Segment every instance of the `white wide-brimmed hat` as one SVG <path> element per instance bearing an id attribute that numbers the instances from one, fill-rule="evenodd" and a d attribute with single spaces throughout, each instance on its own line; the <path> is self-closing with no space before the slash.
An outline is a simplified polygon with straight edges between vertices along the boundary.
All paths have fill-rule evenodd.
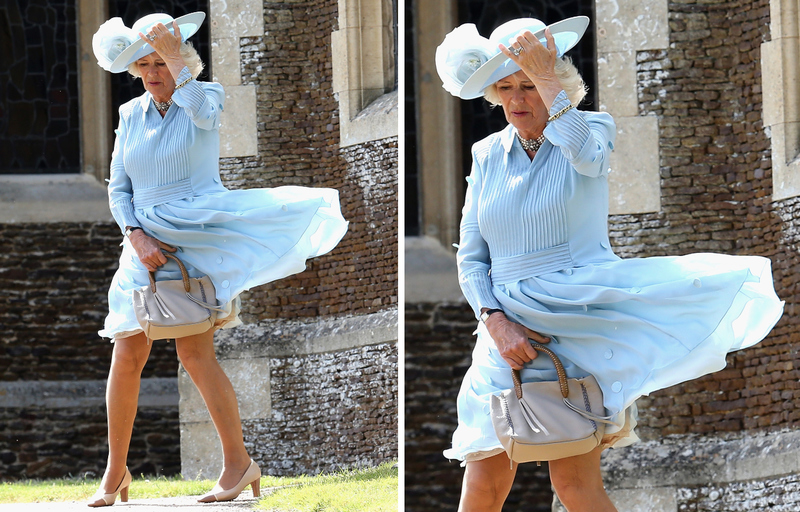
<path id="1" fill-rule="evenodd" d="M 172 31 L 173 22 L 179 26 L 183 42 L 197 32 L 205 19 L 205 12 L 195 12 L 173 19 L 170 15 L 162 13 L 156 13 L 145 16 L 136 21 L 131 28 L 126 27 L 121 18 L 115 17 L 103 23 L 93 37 L 92 44 L 94 54 L 102 68 L 113 73 L 119 73 L 125 71 L 131 63 L 155 51 L 153 47 L 141 40 L 138 35 L 139 31 L 145 35 L 155 24 L 162 23 Z"/>
<path id="2" fill-rule="evenodd" d="M 437 71 L 443 83 L 444 88 L 453 95 L 462 99 L 472 99 L 480 97 L 488 86 L 520 70 L 519 66 L 501 52 L 497 46 L 501 43 L 508 47 L 519 34 L 527 30 L 531 31 L 542 44 L 546 45 L 545 30 L 548 26 L 534 18 L 519 18 L 505 23 L 496 28 L 488 39 L 480 36 L 474 24 L 465 24 L 458 27 L 448 34 L 443 42 L 437 49 L 435 58 Z M 576 16 L 549 25 L 550 30 L 555 42 L 558 58 L 562 56 L 579 42 L 589 24 L 589 18 L 585 16 Z"/>

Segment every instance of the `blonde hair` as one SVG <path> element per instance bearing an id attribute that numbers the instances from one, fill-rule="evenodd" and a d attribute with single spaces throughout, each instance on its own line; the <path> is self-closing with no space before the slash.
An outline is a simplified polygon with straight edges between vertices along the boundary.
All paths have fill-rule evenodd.
<path id="1" fill-rule="evenodd" d="M 574 106 L 578 106 L 585 97 L 587 93 L 587 88 L 581 76 L 569 57 L 556 58 L 555 69 L 556 76 L 570 101 Z M 493 107 L 501 104 L 500 97 L 497 92 L 496 83 L 493 83 L 486 88 L 484 92 L 484 97 Z"/>
<path id="2" fill-rule="evenodd" d="M 204 65 L 197 51 L 188 40 L 181 43 L 180 54 L 193 77 L 193 78 L 197 78 L 204 68 Z M 128 70 L 129 74 L 136 78 L 141 78 L 137 64 L 137 60 L 128 65 Z"/>

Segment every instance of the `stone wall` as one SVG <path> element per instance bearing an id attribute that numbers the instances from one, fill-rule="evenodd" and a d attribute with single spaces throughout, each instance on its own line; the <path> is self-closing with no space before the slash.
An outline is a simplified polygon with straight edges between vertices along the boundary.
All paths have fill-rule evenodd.
<path id="1" fill-rule="evenodd" d="M 774 201 L 770 131 L 764 128 L 760 46 L 770 38 L 770 1 L 764 0 L 669 1 L 667 6 L 668 40 L 662 49 L 636 51 L 635 88 L 637 112 L 624 115 L 658 120 L 659 212 L 611 216 L 608 223 L 615 252 L 625 258 L 688 254 L 705 251 L 767 256 L 772 260 L 777 293 L 787 303 L 784 316 L 768 338 L 754 348 L 729 355 L 726 370 L 639 399 L 640 418 L 638 429 L 645 442 L 604 455 L 605 480 L 620 511 L 737 510 L 797 510 L 797 433 L 800 423 L 797 345 L 800 340 L 797 315 L 798 289 L 798 220 L 800 200 L 796 198 Z M 407 304 L 407 453 L 427 457 L 407 481 L 407 490 L 420 506 L 414 510 L 456 509 L 460 473 L 439 461 L 455 423 L 454 397 L 471 348 L 471 315 L 464 309 L 465 325 L 450 319 L 453 305 Z M 622 2 L 611 9 L 639 22 L 661 3 Z M 445 488 L 433 487 L 441 472 Z M 627 96 L 607 102 L 619 106 Z M 454 334 L 470 341 L 452 342 Z M 543 477 L 536 485 L 547 486 Z"/>
<path id="2" fill-rule="evenodd" d="M 769 1 L 720 1 L 701 4 L 670 3 L 670 46 L 668 50 L 638 53 L 639 106 L 643 113 L 659 117 L 661 168 L 661 212 L 654 214 L 615 216 L 610 219 L 611 237 L 617 253 L 624 257 L 641 257 L 710 251 L 771 257 L 778 296 L 787 302 L 786 313 L 770 337 L 753 349 L 730 355 L 726 371 L 666 390 L 640 402 L 642 433 L 653 438 L 666 434 L 677 434 L 796 427 L 800 420 L 797 352 L 791 346 L 800 340 L 794 308 L 797 301 L 797 243 L 798 199 L 772 203 L 771 153 L 769 136 L 763 129 L 759 47 L 769 35 Z"/>
<path id="3" fill-rule="evenodd" d="M 777 293 L 786 303 L 785 314 L 768 338 L 757 346 L 728 356 L 728 366 L 723 371 L 655 393 L 640 400 L 640 434 L 645 442 L 605 458 L 604 465 L 612 495 L 633 506 L 650 499 L 650 510 L 668 512 L 679 510 L 793 510 L 797 508 L 797 475 L 796 432 L 800 425 L 798 355 L 794 347 L 800 338 L 796 313 L 798 298 L 798 198 L 773 201 L 773 163 L 769 130 L 764 128 L 760 49 L 770 36 L 770 2 L 762 0 L 724 0 L 700 3 L 669 2 L 670 43 L 667 49 L 637 53 L 637 83 L 640 114 L 658 116 L 661 183 L 661 212 L 649 214 L 613 216 L 610 220 L 611 237 L 617 253 L 625 257 L 673 255 L 704 251 L 767 256 L 771 259 Z"/>
<path id="4" fill-rule="evenodd" d="M 265 474 L 280 475 L 312 474 L 376 465 L 397 458 L 397 406 L 398 384 L 397 311 L 392 309 L 373 314 L 324 319 L 268 320 L 217 333 L 218 356 L 237 393 L 246 445 Z M 183 370 L 179 376 L 182 442 L 182 474 L 215 478 L 221 465 L 221 450 L 209 417 L 202 404 L 202 400 L 188 376 Z"/>
<path id="5" fill-rule="evenodd" d="M 234 33 L 242 88 L 254 88 L 257 132 L 257 155 L 225 157 L 220 162 L 222 178 L 229 188 L 276 187 L 290 185 L 337 188 L 343 213 L 349 224 L 348 232 L 333 252 L 308 262 L 306 271 L 242 294 L 244 327 L 217 333 L 218 356 L 237 393 L 247 447 L 264 472 L 274 475 L 308 473 L 374 465 L 397 457 L 397 189 L 398 143 L 396 135 L 340 147 L 340 103 L 333 91 L 332 33 L 337 30 L 339 1 L 313 0 L 295 3 L 263 2 L 263 27 L 254 27 L 246 38 Z M 221 464 L 219 447 L 208 417 L 190 380 L 181 372 L 180 383 L 183 475 L 215 477 Z M 396 95 L 386 94 L 380 110 L 367 108 L 358 115 L 383 119 L 397 108 Z"/>
<path id="6" fill-rule="evenodd" d="M 1 479 L 57 477 L 87 473 L 102 474 L 107 456 L 106 429 L 102 383 L 107 376 L 111 358 L 112 344 L 96 335 L 106 314 L 107 288 L 117 264 L 121 235 L 115 223 L 64 223 L 0 224 L 0 238 L 3 248 L 0 259 L 0 338 L 0 471 Z M 172 404 L 144 405 L 137 419 L 129 462 L 132 470 L 149 473 L 173 474 L 179 471 L 176 360 L 174 345 L 161 342 L 154 349 L 143 373 L 144 383 L 171 378 L 174 391 Z"/>
<path id="7" fill-rule="evenodd" d="M 87 476 L 99 478 L 103 473 L 108 454 L 104 380 L 83 380 L 79 381 L 30 381 L 0 382 L 0 461 L 2 465 L 0 479 L 7 480 L 34 478 L 60 478 L 66 476 Z M 138 411 L 129 452 L 128 466 L 134 475 L 174 475 L 180 472 L 180 442 L 179 437 L 177 378 L 143 378 Z"/>
<path id="8" fill-rule="evenodd" d="M 471 362 L 471 355 L 475 340 L 473 333 L 476 323 L 472 309 L 465 303 L 407 303 L 405 314 L 405 499 L 406 509 L 417 512 L 457 510 L 464 470 L 458 461 L 447 461 L 441 453 L 450 446 L 451 436 L 457 425 L 456 399 L 461 381 Z M 550 511 L 552 494 L 545 462 L 540 468 L 534 464 L 520 464 L 514 486 L 503 510 L 507 512 Z"/>
<path id="9" fill-rule="evenodd" d="M 306 424 L 322 424 L 314 398 L 337 410 L 363 405 L 356 418 L 345 413 L 307 445 L 284 442 L 299 425 L 271 416 L 263 424 L 251 409 L 243 413 L 247 442 L 254 455 L 270 473 L 316 471 L 373 464 L 397 457 L 397 136 L 339 148 L 339 104 L 332 90 L 331 32 L 336 30 L 338 6 L 336 0 L 318 0 L 299 3 L 263 3 L 263 36 L 232 37 L 238 46 L 242 87 L 225 87 L 230 94 L 255 86 L 257 127 L 257 155 L 220 159 L 223 182 L 232 189 L 294 185 L 337 188 L 350 230 L 332 253 L 310 261 L 305 272 L 242 294 L 244 325 L 238 335 L 219 333 L 218 347 L 225 370 L 237 370 L 236 360 L 226 359 L 225 336 L 245 336 L 273 321 L 284 327 L 296 321 L 336 325 L 359 320 L 368 325 L 375 318 L 394 318 L 394 326 L 381 326 L 381 336 L 365 334 L 338 344 L 324 353 L 296 353 L 270 358 L 265 373 L 243 381 L 232 371 L 235 388 L 252 381 L 276 393 L 269 401 L 277 411 L 286 406 Z M 68 222 L 18 223 L 11 207 L 4 208 L 0 234 L 4 250 L 0 257 L 0 284 L 7 293 L 0 299 L 1 356 L 0 379 L 15 385 L 29 382 L 36 393 L 42 389 L 42 381 L 59 383 L 61 395 L 70 393 L 69 381 L 85 384 L 106 379 L 112 346 L 96 337 L 106 312 L 106 293 L 118 259 L 120 233 L 112 222 Z M 70 471 L 103 471 L 106 446 L 101 399 L 67 415 L 59 404 L 9 406 L 0 422 L 0 460 L 15 467 L 13 477 L 54 476 Z M 143 405 L 133 433 L 144 440 L 131 454 L 130 466 L 145 471 L 176 472 L 179 428 L 177 394 L 154 415 Z M 32 425 L 13 418 L 33 418 L 46 429 L 57 420 L 64 430 L 79 424 L 64 460 L 52 459 L 52 447 L 39 437 L 19 437 L 20 429 Z M 176 363 L 173 344 L 161 344 L 153 350 L 144 378 L 170 378 L 177 388 Z M 297 364 L 310 372 L 301 399 L 287 406 L 299 378 Z M 206 427 L 200 444 L 213 446 L 217 435 Z M 243 389 L 239 407 L 246 409 L 251 395 Z M 253 335 L 245 342 L 260 347 L 267 341 Z M 203 415 L 205 406 L 196 403 L 191 414 Z M 216 451 L 203 462 L 207 466 L 218 460 Z M 218 465 L 205 476 L 213 479 L 220 471 Z M 59 441 L 57 448 L 65 451 L 67 441 Z M 289 448 L 302 450 L 288 456 Z M 284 468 L 280 461 L 294 461 Z"/>

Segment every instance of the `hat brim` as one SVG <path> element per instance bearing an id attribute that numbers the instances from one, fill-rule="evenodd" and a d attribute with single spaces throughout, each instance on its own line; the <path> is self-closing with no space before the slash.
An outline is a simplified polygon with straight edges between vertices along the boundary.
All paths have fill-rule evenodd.
<path id="1" fill-rule="evenodd" d="M 109 71 L 113 73 L 117 73 L 125 71 L 131 63 L 155 51 L 154 48 L 140 39 L 137 40 L 120 53 L 111 65 Z M 183 41 L 185 41 L 197 32 L 205 19 L 205 13 L 198 11 L 177 18 L 165 25 L 167 29 L 172 29 L 174 22 L 179 26 Z"/>
<path id="2" fill-rule="evenodd" d="M 474 99 L 482 96 L 485 89 L 490 85 L 520 70 L 519 66 L 502 52 L 498 53 L 488 60 L 470 76 L 461 88 L 459 96 L 463 99 Z M 589 24 L 589 18 L 585 16 L 577 16 L 557 22 L 549 26 L 558 51 L 558 57 L 562 56 L 579 42 Z M 545 30 L 549 27 L 544 27 L 533 34 L 542 44 L 546 44 Z"/>

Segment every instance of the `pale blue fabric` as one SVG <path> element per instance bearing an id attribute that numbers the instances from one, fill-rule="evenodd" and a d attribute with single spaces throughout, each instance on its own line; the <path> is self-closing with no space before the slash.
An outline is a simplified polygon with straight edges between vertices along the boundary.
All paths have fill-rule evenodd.
<path id="1" fill-rule="evenodd" d="M 473 163 L 461 225 L 461 239 L 457 257 L 462 291 L 478 317 L 482 308 L 500 308 L 512 320 L 555 339 L 549 346 L 560 356 L 571 378 L 594 374 L 603 391 L 606 410 L 622 426 L 624 412 L 638 397 L 724 368 L 726 353 L 754 345 L 765 337 L 782 315 L 783 305 L 774 292 L 770 260 L 761 257 L 706 254 L 621 260 L 611 250 L 607 234 L 609 157 L 617 131 L 609 114 L 570 111 L 546 126 L 546 141 L 532 162 L 516 139 L 511 126 L 473 145 Z M 472 364 L 465 377 L 458 398 L 458 424 L 451 449 L 444 451 L 447 458 L 463 460 L 467 454 L 500 448 L 489 417 L 489 397 L 512 386 L 510 372 L 484 325 L 479 322 Z M 548 358 L 538 357 L 522 371 L 523 381 L 557 379 Z M 551 116 L 569 103 L 563 91 L 552 106 Z"/>
<path id="2" fill-rule="evenodd" d="M 228 190 L 222 185 L 219 174 L 219 116 L 223 109 L 225 96 L 221 85 L 193 80 L 173 93 L 173 104 L 162 120 L 149 92 L 121 106 L 108 190 L 111 211 L 122 232 L 129 226 L 140 226 L 151 236 L 180 249 L 178 254 L 192 276 L 208 275 L 216 287 L 218 305 L 227 305 L 243 291 L 305 270 L 305 260 L 331 251 L 346 233 L 347 224 L 340 212 L 338 190 L 289 186 L 268 189 Z M 148 273 L 125 237 L 120 263 L 109 290 L 109 312 L 100 335 L 111 338 L 120 333 L 132 334 L 140 329 L 132 308 L 132 290 L 148 284 Z M 177 265 L 171 260 L 157 272 L 157 279 L 172 279 L 181 277 Z M 175 82 L 180 83 L 191 76 L 185 67 Z"/>

